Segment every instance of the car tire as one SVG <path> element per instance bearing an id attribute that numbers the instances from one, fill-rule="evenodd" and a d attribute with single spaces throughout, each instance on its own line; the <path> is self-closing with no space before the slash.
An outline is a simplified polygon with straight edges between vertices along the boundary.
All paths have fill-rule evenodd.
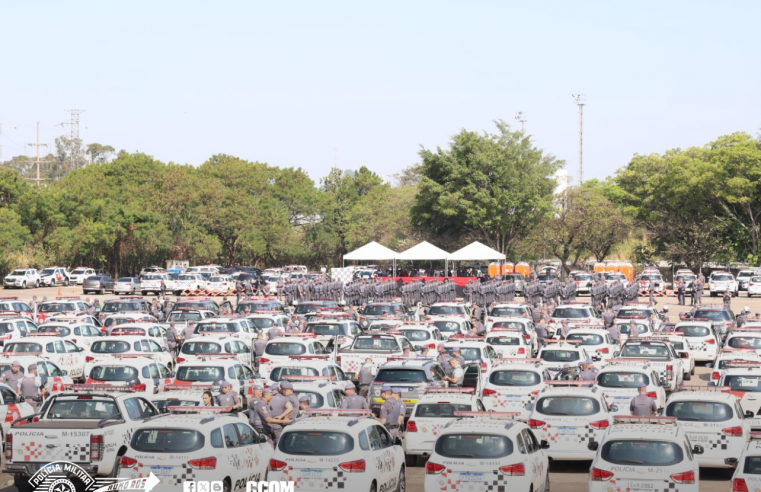
<path id="1" fill-rule="evenodd" d="M 406 492 L 406 477 L 405 468 L 406 467 L 402 466 L 398 477 L 398 483 L 397 485 L 396 492 Z"/>
<path id="2" fill-rule="evenodd" d="M 550 479 L 549 474 L 548 472 L 546 476 L 545 483 L 544 492 L 550 492 Z"/>
<path id="3" fill-rule="evenodd" d="M 121 456 L 117 455 L 116 460 L 110 474 L 107 476 L 110 478 L 114 478 L 118 477 L 120 470 Z"/>
<path id="4" fill-rule="evenodd" d="M 416 465 L 417 460 L 418 456 L 416 455 L 409 455 L 405 454 L 405 465 L 408 467 L 415 467 Z"/>
<path id="5" fill-rule="evenodd" d="M 19 492 L 32 492 L 33 490 L 28 478 L 23 477 L 18 474 L 14 474 L 14 485 Z"/>
<path id="6" fill-rule="evenodd" d="M 691 380 L 691 372 L 688 371 L 687 373 L 683 375 L 683 381 L 687 381 Z"/>
<path id="7" fill-rule="evenodd" d="M 223 492 L 231 492 L 231 484 L 230 479 L 225 479 L 223 482 Z"/>
<path id="8" fill-rule="evenodd" d="M 106 294 L 106 290 L 105 289 L 101 289 L 99 292 L 100 295 L 104 295 Z"/>
<path id="9" fill-rule="evenodd" d="M 26 281 L 25 280 L 22 284 L 22 288 L 21 286 L 22 289 L 26 289 L 27 287 Z"/>
<path id="10" fill-rule="evenodd" d="M 371 483 L 370 492 L 377 492 L 377 486 L 375 482 Z"/>
<path id="11" fill-rule="evenodd" d="M 70 287 L 70 282 L 67 278 L 65 281 L 64 279 L 64 285 L 68 287 L 69 285 Z"/>
<path id="12" fill-rule="evenodd" d="M 695 367 L 693 367 L 690 373 L 692 375 L 696 374 L 695 373 Z"/>
<path id="13" fill-rule="evenodd" d="M 40 281 L 39 280 L 35 281 L 34 289 L 35 288 L 39 288 L 40 284 Z"/>

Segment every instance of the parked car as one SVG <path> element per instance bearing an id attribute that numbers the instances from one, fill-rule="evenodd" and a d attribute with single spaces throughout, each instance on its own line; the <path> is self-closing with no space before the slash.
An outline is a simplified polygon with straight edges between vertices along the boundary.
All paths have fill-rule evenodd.
<path id="1" fill-rule="evenodd" d="M 84 294 L 92 293 L 93 294 L 97 293 L 103 295 L 107 292 L 114 292 L 114 283 L 110 276 L 104 275 L 93 275 L 85 279 L 82 285 Z"/>

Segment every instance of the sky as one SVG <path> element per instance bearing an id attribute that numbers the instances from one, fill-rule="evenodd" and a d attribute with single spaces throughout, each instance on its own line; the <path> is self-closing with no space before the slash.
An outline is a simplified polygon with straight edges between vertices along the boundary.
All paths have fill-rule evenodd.
<path id="1" fill-rule="evenodd" d="M 302 167 L 316 182 L 336 164 L 344 170 L 364 166 L 385 177 L 419 162 L 419 149 L 446 148 L 451 136 L 462 130 L 494 132 L 494 120 L 502 119 L 519 128 L 516 111 L 527 113 L 526 129 L 538 147 L 564 161 L 574 180 L 578 173 L 579 114 L 570 94 L 584 93 L 584 178 L 605 178 L 627 164 L 634 155 L 707 144 L 718 136 L 740 131 L 756 134 L 761 126 L 761 66 L 759 62 L 761 2 L 647 1 L 407 1 L 359 2 L 355 1 L 223 2 L 132 0 L 128 2 L 64 1 L 4 2 L 0 6 L 0 112 L 2 159 L 35 152 L 24 145 L 36 139 L 36 122 L 41 121 L 41 140 L 47 143 L 68 132 L 66 109 L 82 109 L 80 133 L 85 144 L 96 142 L 132 152 L 144 152 L 162 161 L 199 165 L 214 154 L 227 154 L 282 167 Z"/>

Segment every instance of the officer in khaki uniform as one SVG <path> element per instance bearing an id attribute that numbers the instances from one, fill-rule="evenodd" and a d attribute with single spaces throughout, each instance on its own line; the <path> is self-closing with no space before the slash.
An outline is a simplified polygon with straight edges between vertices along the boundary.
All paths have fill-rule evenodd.
<path id="1" fill-rule="evenodd" d="M 381 389 L 381 398 L 385 400 L 380 409 L 380 416 L 376 419 L 380 421 L 394 438 L 397 436 L 398 427 L 398 408 L 392 396 L 392 388 L 388 385 L 384 385 Z"/>
<path id="2" fill-rule="evenodd" d="M 18 360 L 14 360 L 11 365 L 11 369 L 5 371 L 0 377 L 0 382 L 5 383 L 12 388 L 18 390 L 19 385 L 21 380 L 24 376 L 20 370 L 21 364 Z"/>
<path id="3" fill-rule="evenodd" d="M 45 393 L 45 389 L 42 384 L 41 379 L 37 374 L 37 363 L 33 363 L 28 366 L 27 375 L 20 380 L 18 390 L 24 399 L 33 409 L 35 413 L 37 412 L 39 403 L 40 404 Z M 39 390 L 42 386 L 42 392 Z"/>
<path id="4" fill-rule="evenodd" d="M 345 392 L 347 396 L 344 399 L 341 406 L 342 409 L 357 410 L 365 409 L 369 409 L 367 402 L 363 397 L 359 396 L 356 392 L 356 388 L 354 384 L 348 381 L 345 386 Z"/>
<path id="5" fill-rule="evenodd" d="M 227 381 L 223 381 L 220 385 L 222 389 L 222 393 L 217 398 L 220 407 L 232 407 L 232 410 L 236 410 L 242 407 L 242 403 L 238 395 L 231 391 L 232 385 Z"/>
<path id="6" fill-rule="evenodd" d="M 642 383 L 638 386 L 638 395 L 631 400 L 630 407 L 631 416 L 652 416 L 657 415 L 657 406 L 655 400 L 646 395 L 647 389 L 646 384 Z"/>

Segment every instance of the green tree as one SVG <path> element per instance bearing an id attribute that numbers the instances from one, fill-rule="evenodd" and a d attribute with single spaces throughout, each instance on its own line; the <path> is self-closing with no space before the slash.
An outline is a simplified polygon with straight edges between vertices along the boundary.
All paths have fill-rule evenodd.
<path id="1" fill-rule="evenodd" d="M 115 152 L 115 148 L 109 145 L 104 145 L 97 143 L 93 143 L 86 146 L 86 154 L 88 154 L 92 163 L 102 163 L 107 162 L 110 158 Z"/>

